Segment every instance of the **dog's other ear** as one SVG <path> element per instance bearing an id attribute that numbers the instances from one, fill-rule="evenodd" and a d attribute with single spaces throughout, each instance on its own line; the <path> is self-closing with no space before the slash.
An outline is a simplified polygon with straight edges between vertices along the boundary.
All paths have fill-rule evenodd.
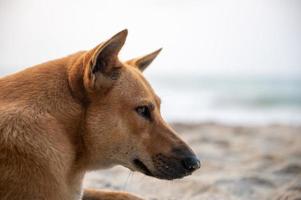
<path id="1" fill-rule="evenodd" d="M 92 90 L 106 88 L 111 87 L 114 81 L 118 79 L 120 75 L 122 65 L 118 59 L 118 55 L 126 40 L 127 35 L 128 31 L 125 29 L 115 35 L 105 42 L 99 45 L 93 49 L 87 52 L 86 61 L 85 76 L 84 81 L 85 79 L 85 85 L 87 89 Z"/>
<path id="2" fill-rule="evenodd" d="M 138 57 L 139 58 L 132 59 L 126 62 L 127 63 L 136 67 L 141 71 L 143 72 L 153 61 L 158 55 L 162 49 L 162 48 L 159 49 L 151 53 L 144 56 Z"/>

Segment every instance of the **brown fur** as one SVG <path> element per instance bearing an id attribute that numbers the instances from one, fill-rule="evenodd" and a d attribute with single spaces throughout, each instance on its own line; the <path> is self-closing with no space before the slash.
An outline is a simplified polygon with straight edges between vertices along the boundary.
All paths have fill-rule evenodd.
<path id="1" fill-rule="evenodd" d="M 144 69 L 155 58 L 159 51 L 141 58 L 122 63 L 118 59 L 118 54 L 125 41 L 127 32 L 126 29 L 90 51 L 82 51 L 69 56 L 32 67 L 18 73 L 0 79 L 0 200 L 33 200 L 37 199 L 46 200 L 78 200 L 82 198 L 88 200 L 100 199 L 107 200 L 113 199 L 136 200 L 141 199 L 126 193 L 107 192 L 92 190 L 86 190 L 83 197 L 81 185 L 86 172 L 90 170 L 105 168 L 115 165 L 122 165 L 132 170 L 141 171 L 133 163 L 133 159 L 138 158 L 152 171 L 152 176 L 160 177 L 158 161 L 154 162 L 155 157 L 160 154 L 171 155 L 172 149 L 180 149 L 191 152 L 184 142 L 179 139 L 174 132 L 163 120 L 160 114 L 160 100 L 142 75 L 139 69 Z M 144 119 L 135 112 L 135 107 L 151 103 L 153 108 L 151 121 Z M 140 67 L 139 62 L 144 64 Z"/>

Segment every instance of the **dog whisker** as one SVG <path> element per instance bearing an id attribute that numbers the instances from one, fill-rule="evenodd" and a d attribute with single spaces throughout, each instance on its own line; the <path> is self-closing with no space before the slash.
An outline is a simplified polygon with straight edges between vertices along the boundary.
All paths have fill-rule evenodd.
<path id="1" fill-rule="evenodd" d="M 126 190 L 129 182 L 130 182 L 133 175 L 133 172 L 131 171 L 129 171 L 129 173 L 124 184 L 122 188 L 122 190 Z"/>

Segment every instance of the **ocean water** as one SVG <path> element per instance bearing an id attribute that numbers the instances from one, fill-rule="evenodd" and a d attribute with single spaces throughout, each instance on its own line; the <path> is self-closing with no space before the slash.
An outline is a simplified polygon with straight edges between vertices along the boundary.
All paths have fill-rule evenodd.
<path id="1" fill-rule="evenodd" d="M 168 121 L 177 122 L 219 122 L 229 124 L 249 124 L 247 125 L 278 124 L 301 125 L 301 76 L 287 76 L 283 77 L 279 76 L 224 76 L 218 75 L 204 76 L 195 74 L 185 75 L 148 74 L 148 78 L 158 94 L 162 99 L 162 114 Z"/>

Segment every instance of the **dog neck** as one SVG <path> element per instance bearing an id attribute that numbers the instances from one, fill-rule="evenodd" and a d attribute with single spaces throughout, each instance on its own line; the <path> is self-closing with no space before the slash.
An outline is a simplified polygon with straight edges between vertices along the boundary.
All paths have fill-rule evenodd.
<path id="1" fill-rule="evenodd" d="M 76 148 L 77 146 L 76 153 L 75 164 L 79 170 L 84 171 L 88 162 L 88 158 L 89 158 L 87 149 L 84 140 L 85 129 L 86 115 L 86 111 L 90 103 L 90 101 L 87 96 L 83 81 L 84 73 L 84 68 L 86 52 L 79 52 L 73 55 L 72 55 L 66 67 L 67 68 L 68 84 L 71 96 L 81 107 L 80 112 L 79 118 L 77 120 L 77 127 L 73 136 L 75 138 L 73 142 L 76 143 Z"/>

